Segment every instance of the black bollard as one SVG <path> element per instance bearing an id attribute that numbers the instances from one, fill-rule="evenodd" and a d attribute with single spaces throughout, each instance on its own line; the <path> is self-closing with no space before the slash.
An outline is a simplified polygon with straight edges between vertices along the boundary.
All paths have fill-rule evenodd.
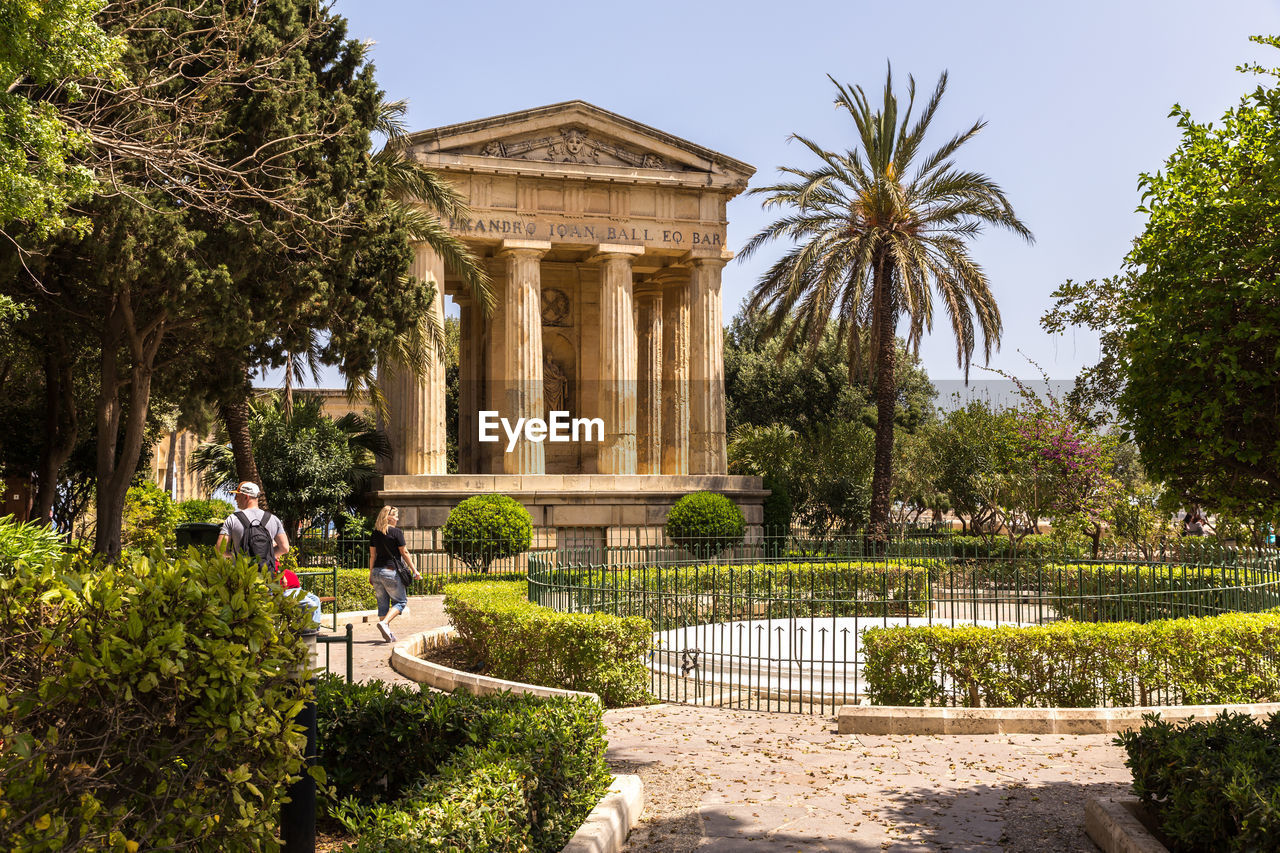
<path id="1" fill-rule="evenodd" d="M 315 781 L 308 771 L 317 761 L 317 709 L 313 698 L 300 709 L 295 719 L 296 723 L 305 730 L 307 739 L 301 777 L 288 788 L 289 801 L 281 807 L 281 830 L 284 843 L 284 853 L 316 853 L 316 788 Z M 310 660 L 314 665 L 316 646 L 315 631 L 307 637 L 311 651 Z M 313 689 L 316 681 L 313 676 L 307 682 Z"/>

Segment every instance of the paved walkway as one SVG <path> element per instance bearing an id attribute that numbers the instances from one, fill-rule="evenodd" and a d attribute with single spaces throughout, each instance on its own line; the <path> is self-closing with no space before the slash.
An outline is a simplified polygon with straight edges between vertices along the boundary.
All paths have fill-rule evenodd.
<path id="1" fill-rule="evenodd" d="M 852 736 L 835 734 L 834 718 L 671 705 L 606 711 L 610 762 L 616 772 L 636 772 L 644 778 L 646 805 L 643 820 L 627 844 L 628 853 L 755 853 L 759 851 L 804 851 L 852 853 L 867 851 L 1013 851 L 1017 853 L 1097 852 L 1082 831 L 1084 802 L 1090 797 L 1118 794 L 1128 788 L 1123 752 L 1105 736 Z M 354 623 L 354 672 L 356 679 L 410 683 L 389 668 L 390 650 L 371 619 Z M 410 613 L 392 623 L 398 637 L 446 624 L 442 596 L 411 597 Z"/>
<path id="2" fill-rule="evenodd" d="M 376 626 L 376 614 L 367 617 L 367 622 L 352 618 L 339 618 L 338 633 L 342 633 L 344 624 L 353 623 L 353 674 L 356 681 L 382 680 L 386 682 L 410 685 L 415 683 L 394 672 L 389 663 L 392 644 L 383 639 Z M 443 609 L 443 595 L 411 596 L 409 600 L 409 612 L 395 619 L 390 625 L 399 639 L 413 634 L 449 623 Z M 331 647 L 332 655 L 330 670 L 341 675 L 345 665 L 340 644 Z"/>
<path id="3" fill-rule="evenodd" d="M 1037 851 L 1097 851 L 1083 832 L 1084 805 L 1089 797 L 1112 795 L 1127 790 L 1129 777 L 1122 750 L 1110 744 L 1110 736 L 855 736 L 835 734 L 834 718 L 673 706 L 606 711 L 610 758 L 616 769 L 639 773 L 645 781 L 645 818 L 628 843 L 630 853 L 798 851 Z"/>

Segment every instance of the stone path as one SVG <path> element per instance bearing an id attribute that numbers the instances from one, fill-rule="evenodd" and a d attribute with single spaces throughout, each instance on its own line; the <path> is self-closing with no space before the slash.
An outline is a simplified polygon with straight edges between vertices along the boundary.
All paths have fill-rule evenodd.
<path id="1" fill-rule="evenodd" d="M 1085 800 L 1125 792 L 1129 778 L 1120 749 L 1110 744 L 1111 736 L 852 736 L 835 734 L 834 718 L 669 705 L 649 708 L 606 711 L 610 762 L 616 772 L 637 772 L 645 782 L 645 813 L 626 849 L 630 853 L 748 853 L 771 851 L 858 853 L 865 851 L 1012 851 L 1016 853 L 1097 852 L 1082 831 Z M 389 667 L 390 650 L 371 620 L 354 623 L 354 671 L 356 679 L 409 683 Z M 442 596 L 411 597 L 409 614 L 392 623 L 399 637 L 445 624 Z M 344 664 L 335 656 L 335 672 Z"/>

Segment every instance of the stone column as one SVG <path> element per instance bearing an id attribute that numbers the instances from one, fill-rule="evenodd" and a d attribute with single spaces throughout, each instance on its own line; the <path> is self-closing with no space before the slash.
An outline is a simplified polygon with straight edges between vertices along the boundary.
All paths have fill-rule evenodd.
<path id="1" fill-rule="evenodd" d="M 661 473 L 665 475 L 687 475 L 689 470 L 689 283 L 685 276 L 678 276 L 664 278 L 662 333 L 663 337 L 662 376 L 662 454 Z"/>
<path id="2" fill-rule="evenodd" d="M 637 474 L 662 474 L 662 354 L 663 341 L 662 290 L 648 289 L 635 295 L 638 307 L 637 340 L 638 344 L 637 369 L 638 380 L 637 397 Z"/>
<path id="3" fill-rule="evenodd" d="M 593 257 L 602 260 L 600 307 L 600 408 L 597 415 L 604 420 L 604 442 L 600 445 L 597 470 L 602 474 L 635 474 L 637 469 L 636 420 L 637 350 L 633 298 L 632 259 L 643 252 L 643 247 L 601 244 Z"/>
<path id="4" fill-rule="evenodd" d="M 473 340 L 478 331 L 478 310 L 469 297 L 457 297 L 456 301 L 460 308 L 458 361 L 458 474 L 479 473 L 476 442 L 478 426 L 476 418 L 479 409 L 477 355 Z"/>
<path id="5" fill-rule="evenodd" d="M 538 241 L 506 240 L 500 245 L 500 254 L 506 261 L 505 285 L 503 291 L 503 360 L 505 385 L 501 415 L 514 424 L 518 418 L 544 418 L 542 324 L 540 298 L 541 289 L 540 266 L 541 258 L 550 248 L 550 242 Z M 520 438 L 512 452 L 503 454 L 503 474 L 545 474 L 545 454 L 543 444 Z"/>
<path id="6" fill-rule="evenodd" d="M 433 353 L 425 365 L 408 366 L 387 357 L 378 366 L 378 383 L 387 401 L 388 416 L 387 431 L 393 454 L 387 466 L 387 474 L 398 475 L 444 474 L 447 470 L 445 416 L 446 391 L 445 378 L 445 356 L 441 353 Z M 444 324 L 443 260 L 424 243 L 414 246 L 414 259 L 409 273 L 416 278 L 434 281 L 437 291 L 431 310 L 437 322 Z"/>
<path id="7" fill-rule="evenodd" d="M 727 474 L 721 288 L 721 271 L 726 261 L 720 258 L 693 257 L 690 292 L 690 474 Z"/>

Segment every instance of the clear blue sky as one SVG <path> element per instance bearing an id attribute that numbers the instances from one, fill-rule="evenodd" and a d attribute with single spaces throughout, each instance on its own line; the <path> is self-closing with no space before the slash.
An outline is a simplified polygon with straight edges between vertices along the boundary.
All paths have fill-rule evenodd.
<path id="1" fill-rule="evenodd" d="M 1215 119 L 1257 83 L 1234 69 L 1245 60 L 1280 66 L 1280 53 L 1248 43 L 1249 35 L 1280 32 L 1280 3 L 1257 0 L 1123 0 L 1058 3 L 998 2 L 735 2 L 447 3 L 338 0 L 336 10 L 349 18 L 352 36 L 373 41 L 379 81 L 390 97 L 410 100 L 409 125 L 418 130 L 571 99 L 582 99 L 752 164 L 758 169 L 752 185 L 768 182 L 779 164 L 812 164 L 790 133 L 804 134 L 831 148 L 852 145 L 851 122 L 834 108 L 828 74 L 878 95 L 888 59 L 903 82 L 909 72 L 927 94 L 944 68 L 950 72 L 949 92 L 934 123 L 936 144 L 980 116 L 989 126 L 961 155 L 963 165 L 985 171 L 999 182 L 1038 239 L 1032 247 L 1002 233 L 980 237 L 972 252 L 989 273 L 1005 322 L 1004 344 L 992 364 L 1021 376 L 1036 376 L 1019 349 L 1057 378 L 1068 378 L 1097 357 L 1096 340 L 1082 332 L 1052 340 L 1037 327 L 1054 287 L 1067 278 L 1086 279 L 1115 273 L 1140 225 L 1137 174 L 1159 168 L 1180 137 L 1168 111 L 1179 102 L 1200 119 Z M 723 276 L 727 320 L 775 253 L 761 253 L 749 263 L 731 263 Z M 960 376 L 946 327 L 939 326 L 921 350 L 930 377 L 949 380 Z M 739 245 L 767 221 L 756 199 L 741 196 L 730 205 L 730 249 Z"/>

